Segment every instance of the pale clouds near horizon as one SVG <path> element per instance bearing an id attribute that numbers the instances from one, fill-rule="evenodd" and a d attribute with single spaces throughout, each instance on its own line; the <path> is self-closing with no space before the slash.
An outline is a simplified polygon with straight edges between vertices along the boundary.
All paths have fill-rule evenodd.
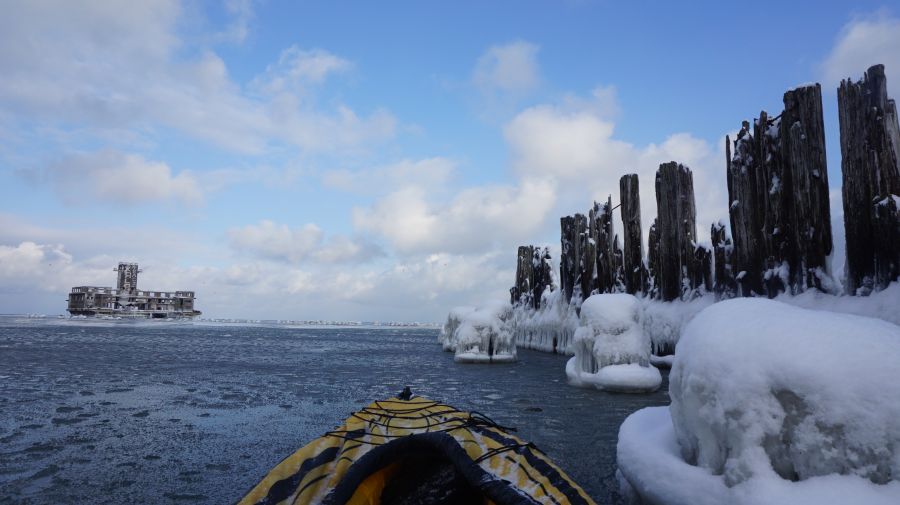
<path id="1" fill-rule="evenodd" d="M 489 122 L 476 110 L 474 122 L 488 123 L 506 158 L 486 162 L 462 149 L 419 151 L 401 143 L 420 118 L 392 102 L 352 103 L 336 88 L 347 81 L 372 79 L 359 60 L 336 49 L 289 41 L 244 73 L 226 55 L 252 40 L 258 23 L 253 2 L 233 1 L 226 5 L 228 20 L 222 26 L 185 33 L 179 29 L 192 6 L 168 1 L 148 4 L 85 3 L 14 3 L 0 22 L 0 122 L 0 158 L 38 193 L 45 190 L 62 206 L 53 220 L 10 204 L 0 208 L 0 311 L 61 313 L 69 286 L 88 284 L 110 285 L 116 260 L 140 261 L 145 270 L 140 284 L 155 289 L 196 289 L 205 314 L 222 317 L 441 320 L 451 306 L 477 304 L 505 296 L 513 280 L 516 246 L 531 243 L 558 246 L 559 216 L 587 210 L 593 200 L 618 199 L 618 178 L 627 173 L 639 174 L 644 234 L 655 215 L 654 174 L 660 163 L 675 160 L 693 169 L 700 240 L 707 241 L 710 223 L 727 217 L 723 144 L 676 128 L 651 141 L 633 142 L 618 132 L 618 123 L 630 113 L 618 100 L 622 84 L 613 76 L 578 90 L 556 89 L 546 67 L 544 43 L 513 37 L 485 44 L 455 76 L 491 116 Z M 880 58 L 890 68 L 900 68 L 897 18 L 880 13 L 852 19 L 835 38 L 833 47 L 820 67 L 827 83 L 846 76 L 859 77 L 858 61 Z M 295 191 L 298 201 L 328 190 L 321 213 L 268 212 L 266 197 L 243 201 L 243 189 Z M 177 137 L 176 150 L 197 143 L 222 162 L 203 167 L 172 157 L 160 148 Z M 215 212 L 225 216 L 220 227 L 198 231 L 190 220 Z M 249 297 L 262 303 L 253 310 L 243 303 Z M 154 217 L 175 215 L 184 225 Z M 48 150 L 29 150 L 35 141 Z M 325 214 L 340 211 L 340 222 Z"/>

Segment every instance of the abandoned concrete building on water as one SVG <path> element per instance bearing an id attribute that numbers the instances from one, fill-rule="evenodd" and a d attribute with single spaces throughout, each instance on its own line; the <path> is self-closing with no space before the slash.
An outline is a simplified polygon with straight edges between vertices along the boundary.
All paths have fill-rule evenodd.
<path id="1" fill-rule="evenodd" d="M 192 318 L 202 313 L 194 308 L 195 295 L 193 291 L 177 291 L 171 292 L 139 290 L 137 286 L 138 275 L 141 271 L 136 263 L 119 262 L 117 269 L 117 288 L 106 287 L 80 286 L 72 287 L 68 300 L 68 311 L 71 315 L 88 316 L 114 316 L 161 319 L 172 318 Z"/>

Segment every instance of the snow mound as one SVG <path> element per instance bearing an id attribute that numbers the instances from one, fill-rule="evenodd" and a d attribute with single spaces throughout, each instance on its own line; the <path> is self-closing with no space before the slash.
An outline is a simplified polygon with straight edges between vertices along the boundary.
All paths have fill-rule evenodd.
<path id="1" fill-rule="evenodd" d="M 457 331 L 462 321 L 467 315 L 475 310 L 473 307 L 463 306 L 453 308 L 449 313 L 446 321 L 442 328 L 438 338 L 444 351 L 455 352 L 456 348 L 455 340 Z"/>
<path id="2" fill-rule="evenodd" d="M 516 347 L 509 321 L 512 316 L 512 307 L 507 303 L 497 303 L 460 314 L 460 320 L 451 337 L 455 350 L 454 361 L 462 363 L 492 363 L 511 362 L 516 360 Z"/>
<path id="3" fill-rule="evenodd" d="M 577 386 L 592 386 L 605 390 L 625 392 L 647 392 L 657 390 L 662 380 L 658 370 L 650 364 L 650 341 L 641 325 L 641 304 L 635 296 L 624 294 L 598 294 L 588 298 L 581 306 L 580 325 L 574 336 L 574 356 L 566 364 L 566 372 L 570 383 Z"/>
<path id="4" fill-rule="evenodd" d="M 718 303 L 704 310 L 686 326 L 670 376 L 671 413 L 684 460 L 724 475 L 726 484 L 733 485 L 755 476 L 773 472 L 786 480 L 801 480 L 828 474 L 852 474 L 879 483 L 900 479 L 900 383 L 895 379 L 900 358 L 900 327 L 884 321 L 828 312 L 807 310 L 764 299 L 737 299 Z"/>
<path id="5" fill-rule="evenodd" d="M 900 502 L 900 482 L 893 481 L 884 485 L 875 484 L 864 478 L 852 475 L 832 475 L 813 477 L 806 480 L 794 482 L 772 475 L 756 476 L 729 488 L 722 477 L 711 473 L 709 469 L 684 463 L 668 407 L 651 407 L 642 409 L 629 416 L 620 427 L 617 448 L 618 476 L 622 494 L 635 503 L 674 505 L 841 505 L 854 504 L 877 505 L 894 505 Z"/>

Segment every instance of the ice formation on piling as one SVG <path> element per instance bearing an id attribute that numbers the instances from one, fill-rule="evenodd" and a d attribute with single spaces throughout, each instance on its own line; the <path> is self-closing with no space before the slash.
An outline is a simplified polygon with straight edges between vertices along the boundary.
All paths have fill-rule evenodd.
<path id="1" fill-rule="evenodd" d="M 575 333 L 573 346 L 575 355 L 567 361 L 566 372 L 570 383 L 579 386 L 592 386 L 604 390 L 626 392 L 649 392 L 658 389 L 662 380 L 658 370 L 650 364 L 650 341 L 641 324 L 641 304 L 635 296 L 626 294 L 600 294 L 589 297 L 581 306 L 580 326 Z"/>
<path id="2" fill-rule="evenodd" d="M 512 315 L 512 306 L 504 301 L 476 308 L 459 307 L 451 311 L 441 333 L 440 339 L 444 350 L 455 352 L 454 361 L 462 363 L 497 363 L 512 362 L 517 359 L 515 342 L 510 323 Z"/>
<path id="3" fill-rule="evenodd" d="M 563 300 L 563 290 L 544 291 L 539 309 L 536 310 L 526 306 L 518 306 L 514 308 L 511 324 L 517 345 L 528 349 L 565 354 L 572 354 L 571 346 L 578 323 L 577 307 Z"/>
<path id="4" fill-rule="evenodd" d="M 441 344 L 444 351 L 456 352 L 456 344 L 455 340 L 457 331 L 462 321 L 467 315 L 475 310 L 473 307 L 463 306 L 452 308 L 448 315 L 447 319 L 439 334 L 438 339 Z"/>
<path id="5" fill-rule="evenodd" d="M 895 378 L 900 359 L 900 326 L 870 318 L 796 308 L 776 301 L 754 298 L 723 301 L 702 311 L 685 328 L 670 376 L 671 407 L 640 410 L 628 418 L 619 432 L 618 463 L 625 482 L 647 502 L 674 503 L 900 503 L 900 385 Z"/>

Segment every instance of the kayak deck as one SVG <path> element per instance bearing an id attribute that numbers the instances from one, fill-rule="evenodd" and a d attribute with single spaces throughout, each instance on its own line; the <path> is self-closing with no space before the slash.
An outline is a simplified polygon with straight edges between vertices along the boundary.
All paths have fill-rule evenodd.
<path id="1" fill-rule="evenodd" d="M 327 504 L 386 505 L 397 503 L 493 503 L 498 505 L 515 504 L 594 504 L 584 491 L 532 444 L 523 441 L 481 414 L 460 411 L 448 405 L 421 397 L 395 398 L 377 401 L 350 416 L 343 425 L 308 444 L 285 459 L 269 472 L 239 503 L 243 505 L 323 503 Z"/>

